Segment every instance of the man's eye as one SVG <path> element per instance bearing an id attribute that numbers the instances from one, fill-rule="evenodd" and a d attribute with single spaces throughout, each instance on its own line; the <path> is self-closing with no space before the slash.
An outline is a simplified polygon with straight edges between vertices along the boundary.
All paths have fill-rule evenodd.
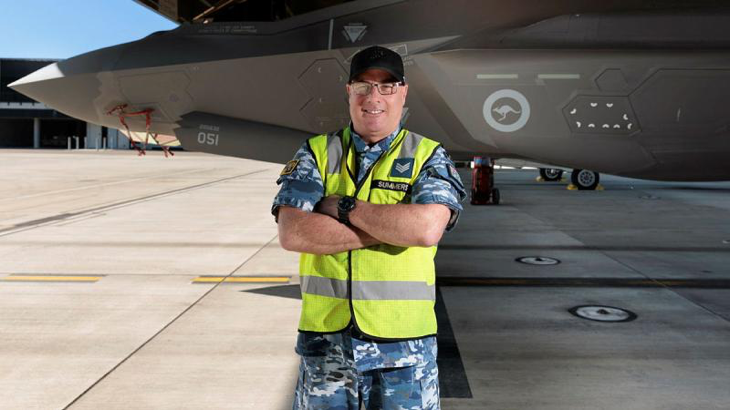
<path id="1" fill-rule="evenodd" d="M 369 91 L 370 87 L 370 85 L 366 83 L 357 83 L 353 85 L 354 90 L 358 93 L 361 93 Z"/>

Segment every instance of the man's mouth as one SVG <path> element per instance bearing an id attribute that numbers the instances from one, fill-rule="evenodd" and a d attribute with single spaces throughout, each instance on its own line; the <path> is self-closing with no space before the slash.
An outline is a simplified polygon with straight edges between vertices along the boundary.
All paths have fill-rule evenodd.
<path id="1" fill-rule="evenodd" d="M 366 114 L 373 115 L 378 115 L 385 112 L 384 111 L 384 110 L 375 109 L 367 110 L 369 109 L 365 109 L 361 110 Z"/>

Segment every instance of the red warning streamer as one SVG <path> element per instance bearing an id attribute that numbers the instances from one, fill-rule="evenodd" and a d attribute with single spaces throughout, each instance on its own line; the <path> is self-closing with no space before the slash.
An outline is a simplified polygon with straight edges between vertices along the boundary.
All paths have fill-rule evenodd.
<path id="1" fill-rule="evenodd" d="M 127 131 L 132 147 L 138 152 L 138 156 L 146 155 L 146 150 L 150 135 L 156 143 L 157 141 L 157 133 L 150 133 L 151 119 L 151 114 L 155 111 L 151 107 L 140 111 L 130 112 L 126 111 L 128 104 L 122 104 L 115 107 L 107 112 L 108 115 L 116 115 Z M 132 134 L 125 120 L 128 117 L 137 116 L 141 116 L 145 115 L 145 120 L 146 132 L 144 146 L 141 148 L 136 144 L 132 136 Z M 169 155 L 174 156 L 173 152 L 169 151 L 169 147 L 160 145 L 166 158 Z"/>

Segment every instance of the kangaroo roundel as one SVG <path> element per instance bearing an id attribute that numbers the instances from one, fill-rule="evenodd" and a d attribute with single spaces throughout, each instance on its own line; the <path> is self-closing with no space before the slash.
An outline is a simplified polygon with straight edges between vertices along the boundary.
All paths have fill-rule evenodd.
<path id="1" fill-rule="evenodd" d="M 523 94 L 515 90 L 507 89 L 502 89 L 493 93 L 485 100 L 483 108 L 483 114 L 487 124 L 498 131 L 507 133 L 516 131 L 524 127 L 528 121 L 530 116 L 530 106 L 528 101 Z"/>

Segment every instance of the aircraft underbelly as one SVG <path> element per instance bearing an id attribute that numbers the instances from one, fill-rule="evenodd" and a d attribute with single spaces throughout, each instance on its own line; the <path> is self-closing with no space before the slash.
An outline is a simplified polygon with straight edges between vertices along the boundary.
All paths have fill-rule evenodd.
<path id="1" fill-rule="evenodd" d="M 439 95 L 445 100 L 472 138 L 498 150 L 548 163 L 628 176 L 635 175 L 659 179 L 692 179 L 698 152 L 724 152 L 715 163 L 697 164 L 714 170 L 716 179 L 730 179 L 730 165 L 724 160 L 730 152 L 729 117 L 724 114 L 730 98 L 730 54 L 723 51 L 693 51 L 525 50 L 457 50 L 416 56 L 414 59 Z M 681 165 L 687 166 L 686 174 L 682 174 Z"/>
<path id="2" fill-rule="evenodd" d="M 477 49 L 428 52 L 453 38 L 445 37 L 387 45 L 403 56 L 410 90 L 403 117 L 406 127 L 442 142 L 452 153 L 526 158 L 542 163 L 652 179 L 695 180 L 730 180 L 730 118 L 725 114 L 730 98 L 730 53 L 723 50 L 607 50 Z M 98 52 L 119 59 L 117 66 L 109 64 L 97 73 L 85 73 L 83 61 L 94 59 L 97 51 L 38 71 L 37 79 L 18 86 L 29 96 L 40 95 L 46 103 L 70 115 L 110 127 L 120 127 L 119 117 L 108 112 L 125 103 L 128 111 L 151 110 L 151 132 L 170 135 L 176 132 L 186 114 L 201 113 L 241 122 L 230 129 L 253 131 L 268 125 L 302 133 L 287 133 L 287 150 L 297 137 L 333 131 L 347 125 L 349 117 L 345 87 L 351 57 L 359 47 L 265 56 L 214 60 L 132 69 L 117 69 L 134 53 L 122 53 L 128 46 Z M 228 132 L 226 137 L 248 139 L 247 143 L 232 144 L 228 155 L 259 159 L 250 153 L 259 152 L 256 136 Z M 146 122 L 143 115 L 126 119 L 132 131 L 145 131 Z M 183 147 L 193 150 L 211 150 L 190 136 Z M 79 97 L 67 102 L 69 85 Z M 275 132 L 266 127 L 267 138 L 275 138 Z"/>
<path id="3" fill-rule="evenodd" d="M 242 123 L 235 129 L 251 129 L 250 124 L 271 125 L 285 129 L 302 131 L 302 135 L 313 135 L 334 131 L 349 124 L 346 88 L 350 56 L 360 49 L 355 48 L 273 56 L 233 59 L 130 70 L 109 71 L 98 74 L 99 93 L 94 102 L 99 121 L 108 126 L 119 127 L 118 117 L 106 113 L 119 104 L 128 104 L 130 111 L 148 108 L 153 109 L 151 131 L 172 135 L 184 122 L 190 128 L 190 117 L 183 121 L 187 114 L 195 112 L 225 118 L 227 122 L 238 120 Z M 440 140 L 451 148 L 480 152 L 485 151 L 482 144 L 465 148 L 451 141 L 426 109 L 422 109 L 424 103 L 415 92 L 404 110 L 406 126 Z M 257 144 L 254 139 L 245 144 L 233 144 L 228 155 L 259 159 L 250 155 L 258 149 L 243 149 Z M 442 41 L 441 38 L 393 46 L 408 56 L 408 50 L 416 51 Z M 131 117 L 127 121 L 132 130 L 141 131 L 145 128 L 144 117 Z M 193 138 L 183 142 L 185 149 L 211 151 L 207 144 L 196 144 Z M 252 135 L 237 135 L 227 132 L 225 138 L 253 139 Z M 464 135 L 464 143 L 472 140 Z M 410 103 L 417 109 L 411 110 Z"/>

